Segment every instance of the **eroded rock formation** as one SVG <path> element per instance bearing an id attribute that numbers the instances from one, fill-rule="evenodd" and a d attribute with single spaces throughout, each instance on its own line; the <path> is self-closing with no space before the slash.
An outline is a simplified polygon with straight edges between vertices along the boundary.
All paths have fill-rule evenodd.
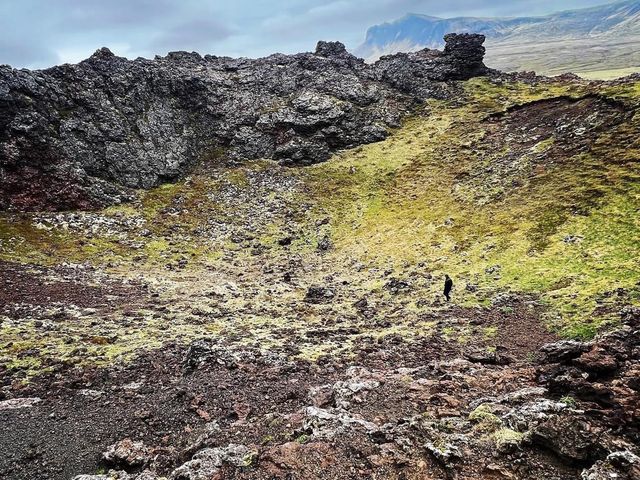
<path id="1" fill-rule="evenodd" d="M 223 151 L 232 159 L 272 158 L 287 164 L 304 165 L 326 160 L 334 150 L 385 139 L 388 129 L 399 125 L 401 117 L 426 98 L 453 96 L 456 87 L 445 82 L 485 74 L 483 35 L 447 35 L 444 52 L 427 50 L 385 57 L 372 66 L 348 53 L 340 42 L 319 42 L 315 52 L 290 55 L 276 54 L 256 60 L 219 57 L 178 51 L 150 60 L 139 58 L 132 61 L 117 56 L 104 47 L 78 65 L 63 65 L 40 71 L 18 70 L 0 65 L 0 209 L 46 209 L 89 208 L 125 200 L 130 188 L 147 188 L 181 177 L 196 165 L 216 160 Z"/>

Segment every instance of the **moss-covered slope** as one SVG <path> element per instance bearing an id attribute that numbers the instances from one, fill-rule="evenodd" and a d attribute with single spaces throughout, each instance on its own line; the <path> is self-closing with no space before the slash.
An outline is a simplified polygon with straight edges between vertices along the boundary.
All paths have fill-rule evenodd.
<path id="1" fill-rule="evenodd" d="M 497 85 L 486 80 L 474 80 L 466 83 L 468 97 L 460 106 L 433 101 L 425 109 L 425 115 L 412 119 L 389 140 L 350 151 L 311 169 L 318 208 L 329 213 L 334 220 L 333 235 L 339 251 L 388 265 L 423 263 L 433 275 L 448 273 L 458 279 L 458 298 L 468 304 L 484 303 L 498 291 L 538 293 L 550 306 L 555 325 L 572 335 L 589 335 L 623 303 L 639 301 L 640 197 L 639 131 L 640 119 L 636 114 L 637 84 L 601 88 L 553 83 L 535 87 L 523 85 Z"/>
<path id="2" fill-rule="evenodd" d="M 7 302 L 0 327 L 4 367 L 36 371 L 58 357 L 73 363 L 112 361 L 141 349 L 212 335 L 231 343 L 252 344 L 264 349 L 286 346 L 288 354 L 313 360 L 327 353 L 348 352 L 356 345 L 392 336 L 413 339 L 440 335 L 448 341 L 463 343 L 478 337 L 491 349 L 505 334 L 494 322 L 475 327 L 472 320 L 493 311 L 503 326 L 522 317 L 519 311 L 563 335 L 589 337 L 600 327 L 616 320 L 622 306 L 640 303 L 640 216 L 640 144 L 638 140 L 640 91 L 639 83 L 597 84 L 563 81 L 529 84 L 500 80 L 478 79 L 462 83 L 466 95 L 455 102 L 432 101 L 383 142 L 344 151 L 325 163 L 302 169 L 284 168 L 268 160 L 213 169 L 205 166 L 185 181 L 141 193 L 135 202 L 95 212 L 43 214 L 4 214 L 0 219 L 0 260 L 50 266 L 87 264 L 98 268 L 90 279 L 140 286 L 152 296 L 127 304 L 107 301 L 101 310 L 67 310 L 67 321 L 55 321 L 55 303 L 43 313 L 20 313 Z M 331 301 L 317 306 L 304 301 L 308 286 L 319 285 L 332 289 Z M 454 307 L 444 304 L 441 294 L 443 273 L 454 277 Z M 517 304 L 517 298 L 529 299 L 528 307 Z M 48 273 L 43 282 L 59 281 Z M 440 319 L 451 324 L 434 327 Z"/>

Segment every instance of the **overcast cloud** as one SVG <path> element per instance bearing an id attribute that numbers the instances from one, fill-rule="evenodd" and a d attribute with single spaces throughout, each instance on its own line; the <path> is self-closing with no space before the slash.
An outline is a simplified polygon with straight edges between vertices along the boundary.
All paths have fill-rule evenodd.
<path id="1" fill-rule="evenodd" d="M 336 0 L 115 0 L 0 0 L 0 64 L 9 64 L 16 67 L 41 68 L 66 62 L 74 63 L 86 58 L 99 47 L 106 46 L 117 54 L 131 58 L 142 56 L 149 58 L 175 50 L 183 50 L 222 55 L 257 57 L 276 52 L 289 53 L 312 50 L 318 40 L 340 40 L 352 49 L 361 43 L 369 26 L 398 18 L 409 12 L 445 17 L 458 16 L 518 16 L 541 15 L 557 11 L 603 4 L 606 0 Z"/>

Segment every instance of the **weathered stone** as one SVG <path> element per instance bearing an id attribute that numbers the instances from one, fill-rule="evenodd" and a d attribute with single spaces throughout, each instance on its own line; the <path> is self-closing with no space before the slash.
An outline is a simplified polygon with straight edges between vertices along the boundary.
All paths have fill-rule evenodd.
<path id="1" fill-rule="evenodd" d="M 194 370 L 206 363 L 211 363 L 221 365 L 231 369 L 235 368 L 237 364 L 237 360 L 229 350 L 221 347 L 214 342 L 207 339 L 200 339 L 191 343 L 185 356 L 184 363 L 185 370 L 190 371 Z"/>
<path id="2" fill-rule="evenodd" d="M 321 385 L 323 386 L 312 387 L 308 393 L 309 399 L 314 407 L 323 408 L 334 404 L 334 388 L 330 385 Z"/>
<path id="3" fill-rule="evenodd" d="M 143 466 L 149 462 L 151 458 L 151 450 L 141 441 L 135 442 L 127 438 L 108 447 L 103 454 L 103 458 L 108 464 L 124 468 L 137 467 Z"/>
<path id="4" fill-rule="evenodd" d="M 324 236 L 318 243 L 318 250 L 321 251 L 327 251 L 331 249 L 332 248 L 332 244 L 331 240 L 328 236 Z"/>
<path id="5" fill-rule="evenodd" d="M 578 416 L 570 415 L 563 416 L 555 415 L 533 429 L 530 434 L 530 441 L 534 444 L 551 450 L 566 460 L 577 463 L 605 457 L 606 453 L 599 440 L 599 435 L 603 432 Z"/>
<path id="6" fill-rule="evenodd" d="M 312 432 L 315 437 L 320 438 L 333 438 L 352 429 L 360 429 L 370 434 L 377 432 L 381 429 L 377 424 L 366 420 L 357 414 L 353 414 L 341 408 L 333 408 L 325 409 L 314 407 L 307 407 L 305 411 L 304 430 Z"/>
<path id="7" fill-rule="evenodd" d="M 346 49 L 345 45 L 340 42 L 329 42 L 321 41 L 317 43 L 315 54 L 321 56 L 325 57 L 342 56 L 347 56 L 349 55 Z"/>
<path id="8" fill-rule="evenodd" d="M 411 289 L 411 285 L 408 281 L 401 279 L 395 278 L 391 278 L 385 283 L 384 288 L 393 294 L 397 294 L 403 291 L 407 291 Z"/>
<path id="9" fill-rule="evenodd" d="M 590 468 L 582 472 L 581 476 L 582 480 L 636 480 L 640 479 L 640 457 L 627 450 L 610 453 L 605 460 L 598 461 Z"/>
<path id="10" fill-rule="evenodd" d="M 566 340 L 544 345 L 540 350 L 543 356 L 541 360 L 544 363 L 562 362 L 576 358 L 585 352 L 589 350 L 589 345 L 585 343 L 571 340 Z"/>
<path id="11" fill-rule="evenodd" d="M 201 451 L 195 454 L 191 460 L 173 471 L 169 478 L 172 480 L 208 480 L 219 477 L 216 476 L 221 468 L 225 463 L 239 467 L 249 465 L 253 459 L 254 452 L 244 445 L 231 444 L 225 447 L 209 448 Z"/>
<path id="12" fill-rule="evenodd" d="M 0 411 L 5 410 L 9 410 L 25 408 L 29 408 L 42 401 L 37 397 L 32 398 L 17 398 L 0 401 Z"/>
<path id="13" fill-rule="evenodd" d="M 474 363 L 478 363 L 488 365 L 507 365 L 513 363 L 513 357 L 504 352 L 497 349 L 494 351 L 490 351 L 480 349 L 468 352 L 464 355 L 466 359 Z"/>
<path id="14" fill-rule="evenodd" d="M 304 301 L 310 303 L 323 303 L 329 301 L 335 297 L 334 291 L 329 288 L 320 286 L 312 286 L 308 288 Z"/>
<path id="15" fill-rule="evenodd" d="M 124 471 L 116 470 L 110 470 L 107 474 L 89 475 L 79 475 L 73 478 L 73 480 L 159 480 L 160 478 L 153 472 L 146 470 L 138 474 L 131 474 Z"/>
<path id="16" fill-rule="evenodd" d="M 591 372 L 598 374 L 614 371 L 618 368 L 618 363 L 614 356 L 608 354 L 602 347 L 596 347 L 591 350 L 582 354 L 582 355 L 573 361 L 574 364 L 584 371 Z"/>

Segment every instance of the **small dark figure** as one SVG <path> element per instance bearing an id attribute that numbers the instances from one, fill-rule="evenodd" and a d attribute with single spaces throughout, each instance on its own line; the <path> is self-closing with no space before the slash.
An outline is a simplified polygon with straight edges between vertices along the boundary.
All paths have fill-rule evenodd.
<path id="1" fill-rule="evenodd" d="M 445 273 L 444 293 L 445 296 L 448 303 L 450 300 L 450 293 L 452 289 L 453 285 L 453 282 L 451 278 L 446 274 Z"/>

